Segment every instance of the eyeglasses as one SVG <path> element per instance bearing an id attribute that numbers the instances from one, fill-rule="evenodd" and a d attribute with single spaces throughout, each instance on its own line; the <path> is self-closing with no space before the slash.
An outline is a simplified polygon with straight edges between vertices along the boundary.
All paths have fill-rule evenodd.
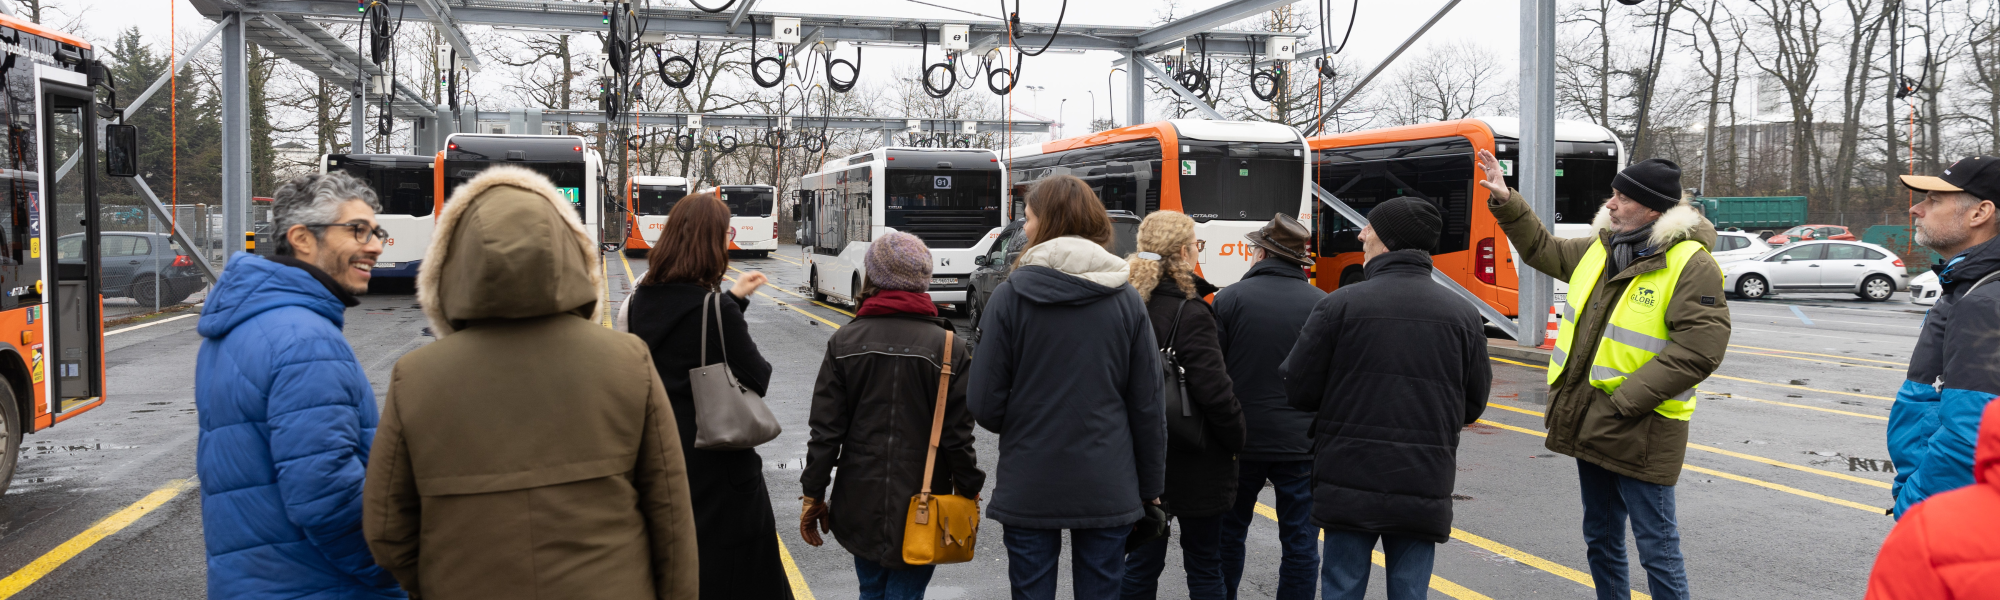
<path id="1" fill-rule="evenodd" d="M 351 223 L 336 223 L 302 224 L 302 226 L 313 229 L 340 227 L 350 229 L 357 243 L 367 244 L 376 239 L 388 240 L 389 234 L 384 228 L 363 222 L 353 222 Z"/>

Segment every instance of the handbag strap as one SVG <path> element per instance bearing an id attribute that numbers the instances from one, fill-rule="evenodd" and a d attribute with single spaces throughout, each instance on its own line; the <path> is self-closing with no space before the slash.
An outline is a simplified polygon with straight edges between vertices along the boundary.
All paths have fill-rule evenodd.
<path id="1" fill-rule="evenodd" d="M 1184 308 L 1189 299 L 1184 297 L 1176 309 L 1174 323 L 1165 347 L 1173 350 L 1176 346 L 1178 330 L 1181 320 L 1180 315 L 1184 312 Z"/>
<path id="2" fill-rule="evenodd" d="M 930 496 L 932 479 L 944 418 L 949 381 L 952 370 L 951 363 L 952 349 L 955 332 L 947 330 L 942 350 L 942 357 L 935 411 L 929 441 L 920 498 L 927 502 Z"/>
<path id="3" fill-rule="evenodd" d="M 718 335 L 718 339 L 722 352 L 722 362 L 727 364 L 726 335 L 723 325 L 722 317 L 721 292 L 710 292 L 704 299 L 700 320 L 701 334 L 700 341 L 699 366 L 707 366 L 706 355 L 707 328 L 709 321 L 709 309 L 712 303 L 714 309 L 714 319 Z"/>
<path id="4" fill-rule="evenodd" d="M 708 318 L 707 313 L 709 307 L 711 296 L 705 296 L 701 308 L 701 313 L 699 319 L 700 333 L 699 344 L 699 355 L 698 366 L 706 366 L 706 338 Z"/>
<path id="5" fill-rule="evenodd" d="M 1996 271 L 1989 274 L 1977 281 L 1966 291 L 1964 295 L 1969 295 L 1979 287 L 1984 284 L 1995 279 L 1996 277 L 2000 277 L 2000 271 Z"/>

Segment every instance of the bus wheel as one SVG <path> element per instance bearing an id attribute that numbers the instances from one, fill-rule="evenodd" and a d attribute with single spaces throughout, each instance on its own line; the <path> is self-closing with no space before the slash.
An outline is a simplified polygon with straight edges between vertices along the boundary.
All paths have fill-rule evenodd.
<path id="1" fill-rule="evenodd" d="M 809 283 L 811 290 L 811 296 L 814 301 L 824 303 L 828 301 L 829 297 L 824 293 L 817 276 L 816 266 L 810 273 L 809 278 Z"/>
<path id="2" fill-rule="evenodd" d="M 861 302 L 859 297 L 862 293 L 861 280 L 857 274 L 851 278 L 851 286 L 849 294 L 849 300 L 851 307 L 858 310 Z"/>
<path id="3" fill-rule="evenodd" d="M 1345 287 L 1365 280 L 1365 273 L 1363 269 L 1359 267 L 1349 267 L 1343 271 L 1340 277 L 1339 282 L 1340 287 Z"/>
<path id="4" fill-rule="evenodd" d="M 9 486 L 16 467 L 22 441 L 26 428 L 20 419 L 19 407 L 10 384 L 4 376 L 0 376 L 0 419 L 4 419 L 4 423 L 0 423 L 0 435 L 4 435 L 4 441 L 0 441 L 0 494 L 4 494 Z"/>

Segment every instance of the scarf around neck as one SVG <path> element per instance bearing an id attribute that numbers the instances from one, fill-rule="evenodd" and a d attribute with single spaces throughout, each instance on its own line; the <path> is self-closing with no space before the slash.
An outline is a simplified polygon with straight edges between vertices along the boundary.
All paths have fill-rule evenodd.
<path id="1" fill-rule="evenodd" d="M 1614 234 L 1611 245 L 1610 254 L 1614 268 L 1613 274 L 1624 271 L 1640 253 L 1650 248 L 1644 245 L 1653 231 L 1653 224 L 1649 224 L 1644 227 L 1629 232 Z"/>

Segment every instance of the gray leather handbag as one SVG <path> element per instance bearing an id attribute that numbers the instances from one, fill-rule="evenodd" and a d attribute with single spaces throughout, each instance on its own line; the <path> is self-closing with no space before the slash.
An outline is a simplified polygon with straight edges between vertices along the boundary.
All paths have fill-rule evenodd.
<path id="1" fill-rule="evenodd" d="M 760 395 L 741 384 L 728 367 L 726 337 L 722 330 L 721 307 L 721 293 L 711 293 L 704 300 L 702 311 L 700 362 L 704 365 L 688 371 L 696 417 L 695 448 L 722 450 L 753 448 L 777 437 L 783 429 Z M 717 333 L 721 336 L 722 362 L 706 365 L 706 339 L 712 306 Z"/>

